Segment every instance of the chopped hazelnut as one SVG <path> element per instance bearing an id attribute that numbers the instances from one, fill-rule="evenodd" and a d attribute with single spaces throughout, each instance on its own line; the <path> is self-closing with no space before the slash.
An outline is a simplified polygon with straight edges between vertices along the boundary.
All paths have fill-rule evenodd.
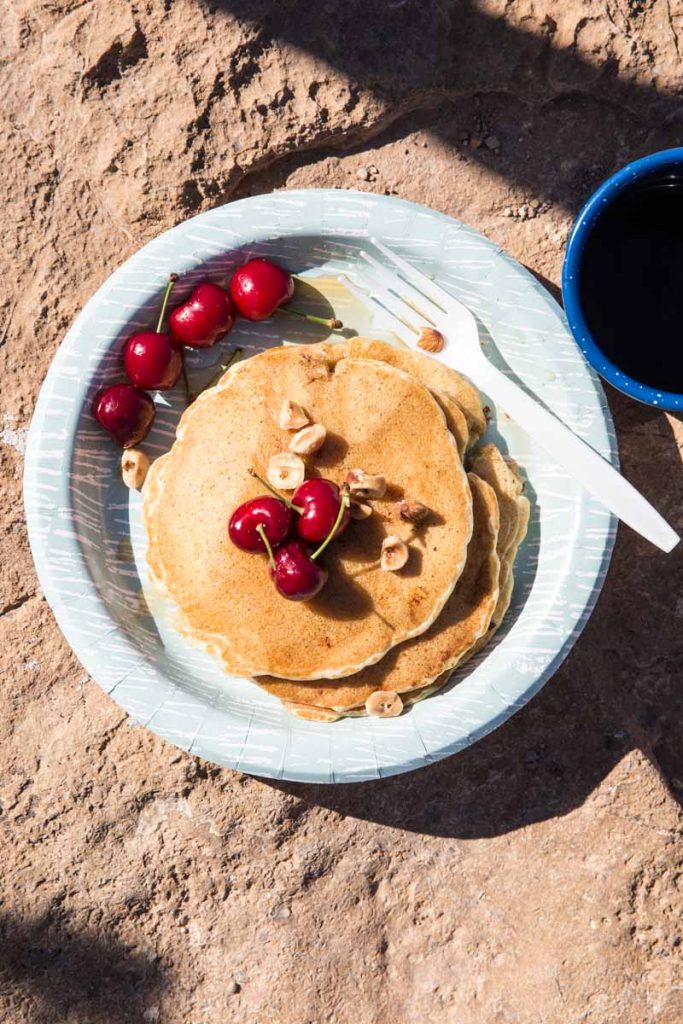
<path id="1" fill-rule="evenodd" d="M 123 482 L 129 489 L 138 490 L 143 486 L 148 471 L 150 467 L 150 462 L 148 456 L 139 449 L 132 448 L 124 450 L 121 460 L 121 469 Z"/>
<path id="2" fill-rule="evenodd" d="M 349 512 L 351 520 L 363 520 L 368 518 L 372 513 L 372 508 L 369 504 L 353 501 L 352 501 L 349 508 Z"/>
<path id="3" fill-rule="evenodd" d="M 290 430 L 299 430 L 309 424 L 310 420 L 303 407 L 290 399 L 285 399 L 280 409 L 278 417 L 278 424 L 281 429 Z"/>
<path id="4" fill-rule="evenodd" d="M 289 446 L 290 450 L 297 454 L 305 456 L 310 455 L 319 450 L 325 442 L 327 434 L 326 428 L 321 424 L 315 423 L 296 432 L 291 439 Z"/>
<path id="5" fill-rule="evenodd" d="M 386 491 L 386 481 L 384 477 L 380 475 L 375 475 L 367 474 L 363 469 L 352 469 L 347 473 L 346 480 L 350 493 L 352 497 L 359 500 L 377 498 L 382 498 Z"/>
<path id="6" fill-rule="evenodd" d="M 429 509 L 421 502 L 405 500 L 400 503 L 399 510 L 401 518 L 406 521 L 417 525 L 423 523 L 429 515 Z"/>
<path id="7" fill-rule="evenodd" d="M 397 571 L 401 569 L 406 565 L 409 555 L 409 550 L 407 544 L 399 538 L 395 536 L 388 536 L 383 540 L 380 559 L 380 566 L 382 570 L 389 571 Z"/>
<path id="8" fill-rule="evenodd" d="M 417 343 L 418 347 L 430 353 L 439 353 L 444 347 L 445 342 L 442 334 L 435 329 L 427 327 L 421 330 Z"/>
<path id="9" fill-rule="evenodd" d="M 304 481 L 305 473 L 305 466 L 303 461 L 297 454 L 286 452 L 271 457 L 267 471 L 267 480 L 273 487 L 283 490 L 294 490 Z"/>
<path id="10" fill-rule="evenodd" d="M 403 703 L 399 694 L 393 691 L 375 691 L 368 698 L 365 704 L 367 714 L 374 717 L 396 717 L 401 714 L 403 707 Z"/>

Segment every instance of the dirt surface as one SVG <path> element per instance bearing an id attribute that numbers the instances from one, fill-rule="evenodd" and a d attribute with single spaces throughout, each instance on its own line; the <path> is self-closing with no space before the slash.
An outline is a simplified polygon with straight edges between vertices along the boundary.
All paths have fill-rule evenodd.
<path id="1" fill-rule="evenodd" d="M 523 261 L 556 292 L 564 244 L 574 212 L 596 183 L 625 160 L 681 141 L 680 51 L 683 44 L 681 0 L 499 0 L 469 4 L 426 0 L 232 0 L 120 1 L 6 0 L 0 51 L 4 271 L 0 280 L 0 520 L 1 798 L 0 1018 L 9 1024 L 104 1024 L 250 1022 L 273 1024 L 569 1024 L 678 1024 L 683 1018 L 681 854 L 683 609 L 681 555 L 664 557 L 623 529 L 598 609 L 570 658 L 538 697 L 499 731 L 459 756 L 407 777 L 354 787 L 277 786 L 198 762 L 130 723 L 86 676 L 63 641 L 36 583 L 21 512 L 22 449 L 37 391 L 66 327 L 97 286 L 143 243 L 189 215 L 240 196 L 277 188 L 332 186 L 401 195 L 463 218 Z M 683 528 L 679 421 L 610 393 L 625 472 L 679 528 Z"/>

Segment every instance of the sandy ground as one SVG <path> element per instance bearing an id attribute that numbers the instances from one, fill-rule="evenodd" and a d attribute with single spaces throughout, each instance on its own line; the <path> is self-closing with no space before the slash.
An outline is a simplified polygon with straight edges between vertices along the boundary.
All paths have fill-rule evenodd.
<path id="1" fill-rule="evenodd" d="M 0 280 L 0 541 L 1 777 L 0 1018 L 10 1024 L 103 1024 L 253 1022 L 268 1024 L 579 1024 L 678 1024 L 683 1018 L 681 854 L 683 609 L 680 555 L 664 557 L 623 529 L 600 603 L 576 649 L 540 696 L 496 733 L 460 756 L 407 777 L 356 787 L 277 786 L 198 762 L 130 723 L 86 676 L 64 642 L 36 584 L 21 505 L 22 450 L 36 394 L 65 328 L 98 285 L 143 243 L 184 218 L 238 196 L 293 186 L 353 187 L 418 200 L 461 218 L 505 247 L 557 292 L 563 248 L 574 212 L 600 179 L 629 158 L 681 141 L 682 0 L 489 0 L 477 3 L 422 0 L 222 0 L 118 0 L 5 0 L 0 55 L 4 272 Z M 681 530 L 681 422 L 610 393 L 625 472 Z"/>

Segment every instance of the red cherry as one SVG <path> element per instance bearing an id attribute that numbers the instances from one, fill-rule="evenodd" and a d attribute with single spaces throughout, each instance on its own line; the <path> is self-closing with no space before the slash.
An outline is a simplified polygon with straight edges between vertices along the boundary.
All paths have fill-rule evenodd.
<path id="1" fill-rule="evenodd" d="M 124 364 L 127 375 L 132 384 L 145 389 L 166 390 L 174 387 L 182 373 L 182 356 L 177 344 L 169 334 L 149 331 L 133 335 L 127 342 L 124 349 Z"/>
<path id="2" fill-rule="evenodd" d="M 182 371 L 182 356 L 177 345 L 169 334 L 161 332 L 170 295 L 179 275 L 170 274 L 164 293 L 156 330 L 137 333 L 128 340 L 124 349 L 124 363 L 127 374 L 132 384 L 146 389 L 165 390 L 174 387 Z"/>
<path id="3" fill-rule="evenodd" d="M 127 384 L 117 384 L 99 391 L 93 400 L 92 411 L 95 418 L 124 448 L 133 447 L 143 440 L 149 431 L 155 416 L 154 402 L 146 392 Z"/>
<path id="4" fill-rule="evenodd" d="M 273 497 L 266 495 L 251 499 L 239 506 L 230 518 L 228 529 L 230 539 L 240 549 L 252 552 L 263 552 L 267 550 L 262 535 L 256 528 L 261 526 L 272 548 L 277 549 L 287 536 L 291 527 L 292 518 L 290 510 L 284 503 Z"/>
<path id="5" fill-rule="evenodd" d="M 338 516 L 341 504 L 340 488 L 332 481 L 325 479 L 309 479 L 299 486 L 292 498 L 293 505 L 304 510 L 296 521 L 296 529 L 301 538 L 312 543 L 318 543 L 326 539 L 333 528 Z M 347 508 L 334 534 L 335 538 L 343 532 L 351 519 Z"/>
<path id="6" fill-rule="evenodd" d="M 234 324 L 235 314 L 233 303 L 227 291 L 212 282 L 203 282 L 195 288 L 188 299 L 172 311 L 169 318 L 169 326 L 174 337 L 182 344 L 198 348 L 210 347 L 223 335 L 229 332 Z"/>
<path id="7" fill-rule="evenodd" d="M 235 306 L 240 314 L 249 320 L 258 321 L 266 319 L 273 315 L 277 307 L 291 299 L 294 292 L 294 282 L 290 274 L 272 262 L 261 258 L 251 260 L 235 271 L 229 285 L 230 295 Z"/>
<path id="8" fill-rule="evenodd" d="M 327 571 L 311 560 L 309 549 L 300 541 L 294 540 L 279 549 L 274 555 L 274 562 L 270 565 L 269 570 L 278 591 L 282 596 L 290 600 L 307 601 L 316 595 L 324 586 L 328 575 Z"/>

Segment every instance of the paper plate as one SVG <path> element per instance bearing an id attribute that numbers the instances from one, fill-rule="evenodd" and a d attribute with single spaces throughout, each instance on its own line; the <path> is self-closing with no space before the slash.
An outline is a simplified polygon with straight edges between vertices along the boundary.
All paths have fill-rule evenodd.
<path id="1" fill-rule="evenodd" d="M 395 719 L 348 719 L 324 726 L 289 717 L 277 701 L 248 681 L 225 675 L 209 656 L 193 649 L 174 632 L 166 606 L 146 582 L 139 494 L 129 492 L 120 480 L 120 453 L 93 419 L 89 408 L 96 389 L 122 379 L 121 348 L 128 335 L 153 324 L 167 276 L 174 271 L 182 274 L 177 300 L 206 276 L 220 283 L 249 255 L 266 255 L 310 280 L 312 287 L 303 289 L 303 304 L 319 311 L 328 298 L 337 315 L 360 334 L 390 337 L 383 323 L 371 322 L 336 281 L 336 276 L 358 260 L 358 251 L 377 236 L 430 274 L 474 312 L 492 358 L 523 383 L 591 445 L 617 464 L 615 434 L 602 388 L 570 336 L 561 309 L 529 273 L 488 240 L 452 218 L 396 198 L 332 190 L 310 190 L 244 199 L 198 216 L 156 238 L 116 271 L 92 298 L 62 342 L 40 392 L 29 435 L 25 471 L 25 497 L 30 540 L 40 582 L 60 626 L 78 658 L 99 685 L 137 721 L 175 745 L 218 764 L 272 778 L 327 783 L 369 780 L 410 770 L 455 753 L 491 731 L 525 703 L 551 677 L 579 635 L 592 610 L 606 573 L 615 533 L 614 519 L 501 412 L 489 433 L 522 467 L 533 509 L 529 533 L 517 560 L 515 589 L 510 611 L 494 643 L 453 677 L 448 687 Z M 192 385 L 206 382 L 236 345 L 249 354 L 269 345 L 320 340 L 315 327 L 282 315 L 258 325 L 241 321 L 222 344 L 189 358 Z M 157 396 L 156 426 L 143 446 L 154 456 L 168 449 L 185 401 L 181 390 Z"/>

